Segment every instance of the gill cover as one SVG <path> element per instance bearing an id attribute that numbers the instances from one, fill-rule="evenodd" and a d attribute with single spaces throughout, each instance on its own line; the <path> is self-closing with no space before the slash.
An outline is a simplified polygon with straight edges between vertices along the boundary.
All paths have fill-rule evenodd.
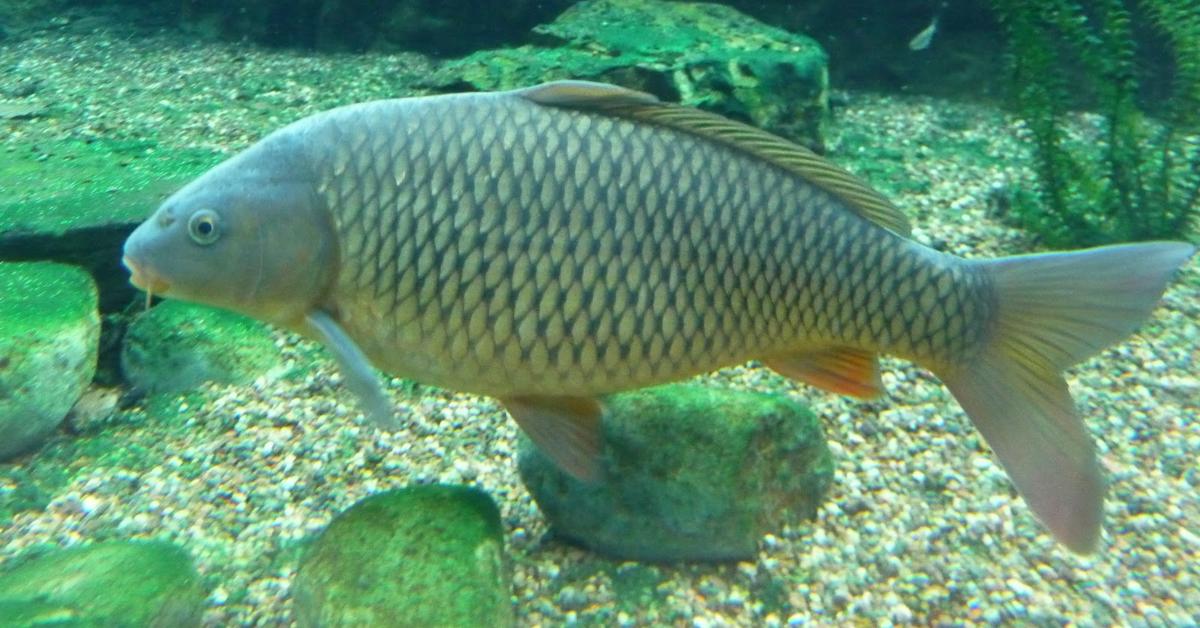
<path id="1" fill-rule="evenodd" d="M 307 168 L 302 167 L 295 140 L 279 132 L 209 171 L 167 199 L 150 219 L 137 228 L 125 244 L 125 257 L 136 278 L 165 290 L 166 296 L 222 307 L 295 328 L 322 297 L 333 276 L 335 243 L 327 218 L 313 194 Z"/>

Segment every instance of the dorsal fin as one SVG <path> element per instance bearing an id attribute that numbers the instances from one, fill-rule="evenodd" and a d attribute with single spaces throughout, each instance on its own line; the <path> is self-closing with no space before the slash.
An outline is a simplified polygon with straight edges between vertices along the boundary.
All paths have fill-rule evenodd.
<path id="1" fill-rule="evenodd" d="M 664 103 L 650 94 L 607 84 L 583 81 L 557 81 L 515 91 L 519 96 L 542 105 L 590 110 L 668 127 L 714 140 L 758 157 L 799 176 L 843 201 L 848 208 L 871 221 L 904 236 L 908 236 L 912 230 L 904 214 L 886 198 L 859 178 L 808 149 L 760 129 L 715 114 L 676 104 Z"/>

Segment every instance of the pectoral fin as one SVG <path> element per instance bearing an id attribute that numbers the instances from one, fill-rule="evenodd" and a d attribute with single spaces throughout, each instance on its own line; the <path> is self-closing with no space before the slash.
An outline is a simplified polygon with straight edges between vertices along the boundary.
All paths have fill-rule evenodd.
<path id="1" fill-rule="evenodd" d="M 600 476 L 601 435 L 600 431 L 602 410 L 598 400 L 589 397 L 553 396 L 522 396 L 502 399 L 502 403 L 515 420 L 540 450 L 564 471 L 583 481 L 590 482 L 598 480 Z"/>
<path id="2" fill-rule="evenodd" d="M 863 398 L 875 398 L 881 396 L 883 392 L 877 357 L 872 353 L 848 347 L 834 347 L 813 351 L 798 352 L 774 356 L 761 360 L 770 368 L 786 376 L 832 392 Z"/>
<path id="3" fill-rule="evenodd" d="M 318 310 L 308 314 L 305 320 L 311 332 L 320 339 L 333 356 L 339 367 L 346 385 L 357 397 L 366 416 L 380 428 L 389 431 L 395 431 L 401 427 L 393 406 L 383 389 L 380 380 L 373 370 L 368 359 L 357 345 L 328 313 Z"/>

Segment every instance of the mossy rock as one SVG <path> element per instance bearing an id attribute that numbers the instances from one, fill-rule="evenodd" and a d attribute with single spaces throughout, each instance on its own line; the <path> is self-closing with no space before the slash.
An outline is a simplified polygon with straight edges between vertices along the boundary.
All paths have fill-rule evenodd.
<path id="1" fill-rule="evenodd" d="M 337 516 L 312 544 L 301 561 L 293 587 L 296 619 L 299 626 L 350 626 L 363 627 L 404 625 L 421 626 L 512 626 L 513 618 L 499 512 L 493 500 L 480 490 L 461 486 L 427 485 L 386 492 L 366 498 Z"/>
<path id="2" fill-rule="evenodd" d="M 818 149 L 824 145 L 822 125 L 827 112 L 828 71 L 826 54 L 813 39 L 768 26 L 724 5 L 653 0 L 584 0 L 566 11 L 553 22 L 534 29 L 543 44 L 482 51 L 446 65 L 430 80 L 431 86 L 450 90 L 468 88 L 480 90 L 509 89 L 560 79 L 586 79 L 615 83 L 754 124 Z"/>
<path id="3" fill-rule="evenodd" d="M 96 287 L 88 273 L 76 267 L 44 263 L 0 263 L 0 417 L 0 461 L 38 446 L 60 424 L 95 374 L 99 342 L 99 319 Z"/>
<path id="4" fill-rule="evenodd" d="M 206 382 L 245 385 L 264 375 L 270 376 L 282 371 L 283 361 L 270 330 L 265 324 L 229 311 L 175 300 L 166 300 L 134 319 L 127 329 L 121 354 L 121 367 L 124 378 L 135 389 L 148 394 L 172 393 L 190 390 Z"/>
<path id="5" fill-rule="evenodd" d="M 205 596 L 201 581 L 187 553 L 177 546 L 164 542 L 116 541 L 54 551 L 23 563 L 0 576 L 0 628 L 25 628 L 31 626 L 55 626 L 125 628 L 181 628 L 200 625 Z"/>
<path id="6" fill-rule="evenodd" d="M 206 150 L 164 150 L 152 141 L 110 140 L 64 140 L 25 145 L 13 144 L 0 163 L 0 176 L 5 192 L 0 198 L 0 261 L 52 260 L 84 266 L 100 281 L 101 307 L 105 312 L 124 308 L 134 293 L 128 282 L 128 273 L 120 266 L 121 248 L 127 235 L 154 210 L 158 203 L 176 189 L 217 162 L 221 156 Z"/>
<path id="7" fill-rule="evenodd" d="M 604 451 L 604 480 L 586 484 L 562 472 L 527 439 L 522 439 L 518 460 L 520 475 L 557 535 L 613 558 L 653 561 L 700 561 L 753 560 L 761 536 L 805 518 L 813 518 L 832 481 L 833 463 L 818 421 L 806 407 L 783 396 L 689 385 L 669 385 L 614 395 L 607 399 L 603 427 Z"/>

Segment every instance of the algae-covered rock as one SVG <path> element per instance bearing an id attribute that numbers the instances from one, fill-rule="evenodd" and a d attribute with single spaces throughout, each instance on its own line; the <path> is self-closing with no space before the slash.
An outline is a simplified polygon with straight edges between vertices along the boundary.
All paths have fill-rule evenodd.
<path id="1" fill-rule="evenodd" d="M 117 541 L 55 551 L 24 563 L 0 576 L 0 628 L 36 626 L 183 628 L 200 625 L 205 596 L 199 576 L 186 552 L 177 546 L 161 542 Z"/>
<path id="2" fill-rule="evenodd" d="M 677 101 L 748 122 L 816 148 L 823 146 L 822 123 L 827 110 L 828 77 L 825 53 L 813 39 L 768 26 L 723 5 L 655 0 L 585 0 L 568 9 L 556 21 L 533 29 L 543 39 L 541 44 L 478 52 L 443 67 L 430 81 L 432 86 L 449 91 L 466 87 L 479 90 L 508 89 L 559 79 L 585 79 L 609 82 L 652 93 L 664 100 Z"/>
<path id="3" fill-rule="evenodd" d="M 499 512 L 491 497 L 477 489 L 459 486 L 427 485 L 386 492 L 364 499 L 336 517 L 308 549 L 299 566 L 293 587 L 296 619 L 300 626 L 474 626 L 505 627 L 513 623 Z"/>
<path id="4" fill-rule="evenodd" d="M 0 263 L 0 461 L 35 447 L 60 424 L 93 377 L 96 367 L 99 339 L 99 319 L 96 287 L 90 276 L 80 268 L 51 263 Z"/>
<path id="5" fill-rule="evenodd" d="M 126 271 L 120 266 L 122 244 L 130 232 L 147 217 L 164 197 L 218 161 L 220 155 L 204 150 L 165 150 L 152 141 L 95 140 L 90 142 L 72 141 L 40 141 L 35 144 L 10 143 L 0 166 L 0 261 L 52 260 L 84 266 L 100 281 L 101 310 L 108 312 L 123 308 L 134 294 Z"/>
<path id="6" fill-rule="evenodd" d="M 655 561 L 753 559 L 760 536 L 803 518 L 813 517 L 832 480 L 833 463 L 817 419 L 807 408 L 783 396 L 685 385 L 670 385 L 614 395 L 606 401 L 603 430 L 604 445 L 603 482 L 586 484 L 563 473 L 525 438 L 518 457 L 520 475 L 557 535 L 615 558 Z"/>
<path id="7" fill-rule="evenodd" d="M 178 392 L 194 388 L 205 382 L 232 384 L 249 384 L 261 375 L 270 375 L 282 369 L 281 354 L 268 327 L 262 323 L 229 311 L 175 300 L 167 300 L 137 317 L 127 328 L 121 354 L 121 369 L 126 380 L 133 387 L 148 394 Z"/>

